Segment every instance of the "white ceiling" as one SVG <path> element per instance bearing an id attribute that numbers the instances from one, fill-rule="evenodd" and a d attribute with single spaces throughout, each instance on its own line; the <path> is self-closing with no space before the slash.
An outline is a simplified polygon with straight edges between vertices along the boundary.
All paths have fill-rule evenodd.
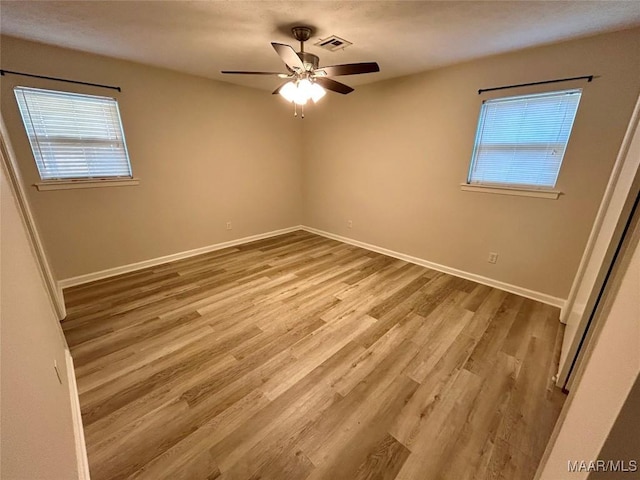
<path id="1" fill-rule="evenodd" d="M 12 1 L 0 0 L 0 32 L 4 34 L 162 67 L 238 84 L 271 90 L 281 82 L 278 78 L 221 75 L 221 69 L 284 71 L 283 65 L 270 45 L 271 40 L 298 46 L 290 34 L 290 27 L 297 24 L 314 26 L 315 32 L 305 49 L 319 55 L 321 65 L 369 61 L 377 61 L 382 69 L 379 73 L 341 78 L 345 83 L 356 85 L 414 73 L 475 58 L 602 32 L 640 25 L 640 1 L 272 1 Z M 314 47 L 313 43 L 334 33 L 355 44 L 344 51 L 330 52 Z"/>

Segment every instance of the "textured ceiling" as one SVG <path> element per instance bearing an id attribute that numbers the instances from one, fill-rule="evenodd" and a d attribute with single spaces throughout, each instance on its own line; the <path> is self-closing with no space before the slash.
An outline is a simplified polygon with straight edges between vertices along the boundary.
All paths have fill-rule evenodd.
<path id="1" fill-rule="evenodd" d="M 0 32 L 4 34 L 162 67 L 238 84 L 271 90 L 280 83 L 278 78 L 264 77 L 222 76 L 219 72 L 224 69 L 284 71 L 283 65 L 271 47 L 270 41 L 292 44 L 298 49 L 290 34 L 290 27 L 299 24 L 313 26 L 315 31 L 305 50 L 319 55 L 321 65 L 368 61 L 378 61 L 382 70 L 378 73 L 344 78 L 344 82 L 354 85 L 410 74 L 475 58 L 602 32 L 640 25 L 640 1 L 339 1 L 2 1 L 0 5 Z M 312 45 L 333 33 L 355 44 L 344 51 L 328 52 Z"/>

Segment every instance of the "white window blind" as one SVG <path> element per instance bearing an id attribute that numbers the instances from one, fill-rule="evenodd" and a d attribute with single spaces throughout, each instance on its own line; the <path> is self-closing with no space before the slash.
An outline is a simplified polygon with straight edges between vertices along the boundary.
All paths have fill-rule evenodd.
<path id="1" fill-rule="evenodd" d="M 503 186 L 515 186 L 539 188 L 553 188 L 556 182 L 574 121 L 581 95 L 581 89 L 575 89 L 548 93 L 496 99 L 485 101 L 482 105 L 472 160 L 467 183 Z"/>
<path id="2" fill-rule="evenodd" d="M 16 87 L 14 91 L 40 176 L 42 180 L 51 180 L 124 177 L 131 178 L 132 174 L 118 108 L 117 101 L 112 98 L 46 90 L 23 87 Z"/>

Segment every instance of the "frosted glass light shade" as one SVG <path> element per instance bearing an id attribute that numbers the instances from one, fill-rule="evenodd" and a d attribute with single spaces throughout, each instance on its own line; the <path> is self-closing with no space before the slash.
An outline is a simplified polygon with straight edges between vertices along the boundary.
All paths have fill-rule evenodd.
<path id="1" fill-rule="evenodd" d="M 311 82 L 307 79 L 303 79 L 299 81 L 298 80 L 296 96 L 294 98 L 294 102 L 299 105 L 304 105 L 311 97 L 311 92 L 312 86 Z"/>
<path id="2" fill-rule="evenodd" d="M 281 96 L 285 98 L 288 102 L 290 102 L 294 101 L 297 89 L 295 83 L 293 82 L 288 82 L 281 88 L 279 92 Z"/>
<path id="3" fill-rule="evenodd" d="M 316 103 L 322 98 L 325 96 L 326 92 L 321 86 L 316 83 L 313 83 L 311 87 L 311 99 L 312 99 L 314 103 Z"/>
<path id="4" fill-rule="evenodd" d="M 307 101 L 311 99 L 315 102 L 319 101 L 326 93 L 326 92 L 321 86 L 307 79 L 303 79 L 296 82 L 288 82 L 279 91 L 280 95 L 289 102 L 294 102 L 299 105 L 303 105 L 307 103 Z"/>

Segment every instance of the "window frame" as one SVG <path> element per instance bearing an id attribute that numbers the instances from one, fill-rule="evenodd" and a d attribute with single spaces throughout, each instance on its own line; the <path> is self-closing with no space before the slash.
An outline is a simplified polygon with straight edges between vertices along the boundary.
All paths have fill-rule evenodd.
<path id="1" fill-rule="evenodd" d="M 138 185 L 140 180 L 134 176 L 125 136 L 123 123 L 117 99 L 113 97 L 62 90 L 56 90 L 45 88 L 17 85 L 13 89 L 19 115 L 31 152 L 38 175 L 39 181 L 34 184 L 39 191 L 102 187 Z M 49 93 L 66 97 L 84 97 L 96 99 L 107 102 L 113 109 L 111 122 L 103 124 L 118 131 L 119 135 L 118 141 L 122 146 L 117 150 L 122 154 L 128 168 L 128 175 L 90 176 L 65 177 L 53 178 L 43 178 L 43 172 L 40 165 L 48 161 L 52 162 L 51 158 L 46 158 L 38 147 L 39 140 L 34 123 L 27 115 L 32 115 L 24 93 L 30 91 Z M 89 139 L 84 142 L 80 139 L 76 139 L 76 145 L 103 143 L 109 143 L 106 141 Z M 84 156 L 83 161 L 90 165 L 90 158 Z M 64 133 L 60 142 L 51 142 L 54 146 L 58 143 L 64 143 Z M 28 109 L 24 112 L 21 103 Z M 17 98 L 22 94 L 22 99 Z"/>
<path id="2" fill-rule="evenodd" d="M 557 187 L 558 182 L 568 146 L 574 132 L 575 121 L 577 117 L 579 108 L 585 93 L 584 87 L 576 82 L 569 82 L 565 88 L 559 89 L 555 85 L 544 88 L 519 88 L 520 92 L 510 95 L 506 95 L 502 92 L 493 92 L 486 98 L 482 99 L 479 109 L 471 157 L 469 162 L 465 181 L 460 184 L 461 190 L 465 191 L 509 195 L 555 199 L 559 198 L 563 193 Z M 479 140 L 485 120 L 484 109 L 487 102 L 496 100 L 549 95 L 574 91 L 579 91 L 580 97 L 576 111 L 558 169 L 554 186 L 535 185 L 520 183 L 512 183 L 472 182 L 472 175 L 477 157 L 476 153 L 478 148 Z"/>

